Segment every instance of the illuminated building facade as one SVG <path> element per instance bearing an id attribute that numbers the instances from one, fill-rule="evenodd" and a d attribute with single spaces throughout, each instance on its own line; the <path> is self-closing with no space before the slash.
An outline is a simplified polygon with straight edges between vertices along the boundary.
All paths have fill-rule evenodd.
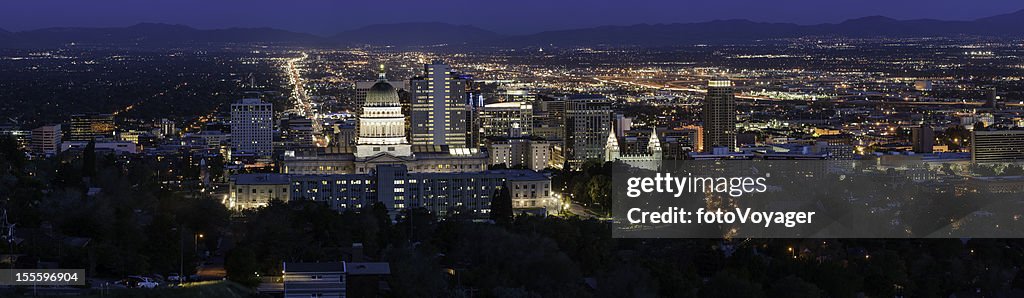
<path id="1" fill-rule="evenodd" d="M 723 147 L 728 149 L 728 151 L 735 151 L 736 147 L 736 110 L 733 83 L 727 79 L 719 78 L 709 81 L 706 96 L 702 106 L 703 147 L 704 151 L 709 152 L 717 147 Z"/>
<path id="2" fill-rule="evenodd" d="M 113 116 L 109 114 L 78 114 L 71 116 L 69 134 L 66 140 L 71 141 L 78 141 L 87 142 L 97 138 L 112 138 L 115 127 Z"/>
<path id="3" fill-rule="evenodd" d="M 467 142 L 467 80 L 458 78 L 448 65 L 438 62 L 425 65 L 424 76 L 410 80 L 411 96 L 410 126 L 412 144 L 417 145 L 446 146 L 457 148 L 467 148 Z"/>
<path id="4" fill-rule="evenodd" d="M 231 140 L 232 156 L 250 155 L 257 157 L 268 157 L 272 155 L 273 151 L 273 119 L 274 115 L 272 105 L 257 98 L 245 98 L 231 105 Z"/>

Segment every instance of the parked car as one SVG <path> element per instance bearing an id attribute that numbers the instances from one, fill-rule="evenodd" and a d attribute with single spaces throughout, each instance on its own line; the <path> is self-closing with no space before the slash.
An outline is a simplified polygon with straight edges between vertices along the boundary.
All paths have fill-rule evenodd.
<path id="1" fill-rule="evenodd" d="M 171 273 L 166 276 L 166 280 L 169 282 L 179 282 L 183 281 L 177 273 Z"/>
<path id="2" fill-rule="evenodd" d="M 139 276 L 129 276 L 126 278 L 119 282 L 122 283 L 129 288 L 147 288 L 149 289 L 158 287 L 160 285 L 156 281 L 151 278 L 147 277 Z"/>

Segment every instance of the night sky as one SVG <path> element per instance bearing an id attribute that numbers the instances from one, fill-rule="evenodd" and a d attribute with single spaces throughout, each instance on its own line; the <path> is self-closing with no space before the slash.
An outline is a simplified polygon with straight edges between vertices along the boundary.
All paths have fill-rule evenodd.
<path id="1" fill-rule="evenodd" d="M 757 21 L 786 22 L 804 24 L 833 23 L 864 16 L 880 15 L 901 19 L 928 18 L 950 20 L 969 20 L 1024 9 L 1024 4 L 1019 0 L 992 0 L 976 1 L 954 0 L 731 0 L 702 1 L 680 0 L 508 0 L 418 0 L 358 1 L 336 0 L 45 0 L 17 0 L 0 3 L 0 28 L 12 31 L 65 26 L 99 27 L 126 26 L 141 22 L 153 22 L 188 25 L 199 28 L 252 27 L 271 27 L 318 34 L 330 34 L 371 24 L 431 21 L 473 25 L 503 33 L 531 33 L 545 30 L 644 23 L 698 22 L 719 19 L 748 19 Z"/>

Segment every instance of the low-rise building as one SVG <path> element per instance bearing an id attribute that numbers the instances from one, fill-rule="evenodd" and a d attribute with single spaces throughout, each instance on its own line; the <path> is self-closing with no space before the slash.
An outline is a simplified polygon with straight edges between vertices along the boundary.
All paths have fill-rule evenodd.
<path id="1" fill-rule="evenodd" d="M 496 170 L 469 172 L 411 172 L 404 164 L 378 165 L 375 170 L 364 174 L 298 175 L 286 174 L 240 174 L 232 177 L 228 206 L 234 209 L 242 209 L 264 206 L 271 200 L 305 200 L 324 203 L 337 210 L 357 209 L 381 203 L 394 215 L 407 208 L 424 208 L 442 217 L 450 214 L 464 211 L 485 214 L 490 212 L 492 198 L 506 183 L 512 188 L 513 206 L 523 208 L 557 208 L 559 204 L 552 194 L 550 177 L 532 170 Z M 284 185 L 288 185 L 288 195 L 280 194 L 284 189 Z"/>

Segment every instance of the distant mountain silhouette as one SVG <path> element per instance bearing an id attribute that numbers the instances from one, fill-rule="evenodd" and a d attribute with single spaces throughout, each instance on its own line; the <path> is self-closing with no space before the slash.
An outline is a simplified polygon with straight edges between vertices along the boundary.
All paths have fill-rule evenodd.
<path id="1" fill-rule="evenodd" d="M 462 45 L 505 46 L 509 47 L 559 45 L 564 46 L 623 45 L 636 46 L 668 46 L 698 43 L 735 42 L 765 39 L 811 36 L 877 37 L 923 37 L 964 35 L 1024 37 L 1024 10 L 1012 13 L 993 16 L 970 21 L 948 21 L 927 19 L 911 20 L 898 20 L 881 16 L 864 17 L 833 24 L 801 25 L 786 23 L 769 23 L 744 20 L 720 20 L 695 23 L 645 24 L 548 31 L 533 34 L 509 36 L 467 25 L 456 25 L 433 22 L 372 25 L 325 37 L 270 28 L 237 28 L 206 30 L 180 25 L 145 23 L 119 28 L 51 28 L 17 32 L 0 31 L 0 48 L 56 47 L 74 43 L 86 45 L 148 46 L 178 46 L 190 44 L 235 43 L 281 43 L 301 45 L 346 45 L 363 44 L 399 46 Z"/>
<path id="2" fill-rule="evenodd" d="M 698 23 L 650 24 L 623 26 L 608 26 L 570 30 L 548 31 L 535 34 L 510 38 L 513 43 L 519 45 L 596 45 L 600 44 L 613 45 L 633 45 L 664 46 L 691 43 L 739 41 L 747 40 L 812 36 L 877 37 L 922 37 L 968 35 L 991 36 L 1024 36 L 1024 10 L 1013 13 L 1001 15 L 970 21 L 947 21 L 926 19 L 914 20 L 896 20 L 888 17 L 874 16 L 848 20 L 837 24 L 801 25 L 782 23 L 764 23 L 745 20 L 722 20 Z"/>
<path id="3" fill-rule="evenodd" d="M 176 25 L 149 23 L 142 23 L 128 27 L 110 28 L 88 28 L 66 27 L 50 28 L 18 32 L 12 34 L 20 44 L 15 46 L 50 47 L 60 46 L 73 43 L 86 45 L 95 44 L 107 45 L 146 46 L 167 46 L 206 43 L 249 43 L 253 42 L 268 43 L 308 43 L 321 41 L 320 37 L 314 35 L 269 28 L 236 28 L 205 30 L 197 29 L 182 25 Z M 4 40 L 0 36 L 0 47 L 4 46 Z"/>
<path id="4" fill-rule="evenodd" d="M 444 44 L 455 45 L 493 41 L 498 40 L 505 37 L 497 33 L 472 26 L 464 25 L 456 25 L 434 22 L 425 23 L 407 23 L 372 25 L 340 33 L 332 37 L 332 40 L 345 44 L 381 44 L 402 46 L 417 45 L 433 45 Z"/>

